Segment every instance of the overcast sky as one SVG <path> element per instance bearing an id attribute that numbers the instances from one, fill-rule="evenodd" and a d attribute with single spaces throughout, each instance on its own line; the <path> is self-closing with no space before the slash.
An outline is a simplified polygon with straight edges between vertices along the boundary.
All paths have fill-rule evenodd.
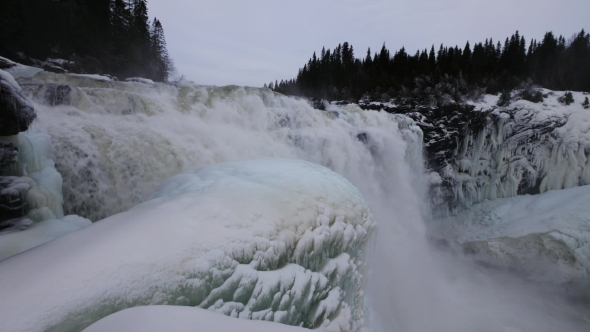
<path id="1" fill-rule="evenodd" d="M 271 81 L 293 78 L 315 51 L 319 53 L 323 46 L 330 49 L 345 41 L 353 45 L 356 57 L 364 57 L 369 46 L 374 54 L 385 43 L 392 52 L 404 46 L 409 54 L 413 54 L 419 49 L 430 48 L 434 43 L 436 50 L 440 44 L 464 46 L 468 39 L 472 44 L 490 38 L 503 41 L 517 30 L 527 39 L 527 47 L 531 38 L 541 39 L 547 30 L 568 38 L 582 29 L 590 31 L 590 0 L 394 0 L 148 0 L 149 16 L 158 18 L 163 24 L 169 52 L 179 72 L 198 84 L 260 86 Z"/>

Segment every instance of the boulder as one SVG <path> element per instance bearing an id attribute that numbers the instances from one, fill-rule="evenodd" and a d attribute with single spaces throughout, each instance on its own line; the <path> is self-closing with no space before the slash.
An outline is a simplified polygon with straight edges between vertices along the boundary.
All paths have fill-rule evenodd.
<path id="1" fill-rule="evenodd" d="M 0 140 L 0 170 L 14 163 L 18 160 L 18 149 L 11 142 L 3 141 Z"/>
<path id="2" fill-rule="evenodd" d="M 18 134 L 19 132 L 26 131 L 36 116 L 32 105 L 22 94 L 19 87 L 10 74 L 0 70 L 0 136 L 10 136 Z"/>

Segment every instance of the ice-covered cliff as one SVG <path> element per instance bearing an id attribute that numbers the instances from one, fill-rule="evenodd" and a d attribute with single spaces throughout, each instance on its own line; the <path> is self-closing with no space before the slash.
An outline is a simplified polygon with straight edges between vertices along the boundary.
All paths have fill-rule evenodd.
<path id="1" fill-rule="evenodd" d="M 519 98 L 519 94 L 514 91 L 512 100 L 503 106 L 497 106 L 498 96 L 485 95 L 480 102 L 463 105 L 450 105 L 437 108 L 398 106 L 375 103 L 360 105 L 365 109 L 382 109 L 392 113 L 406 114 L 414 119 L 424 132 L 424 143 L 430 169 L 438 174 L 433 177 L 433 209 L 438 216 L 445 216 L 459 212 L 463 209 L 479 202 L 525 194 L 537 194 L 555 190 L 590 184 L 590 109 L 583 105 L 588 93 L 572 92 L 574 101 L 569 105 L 560 100 L 566 92 L 540 89 L 544 97 L 542 102 L 536 103 Z"/>

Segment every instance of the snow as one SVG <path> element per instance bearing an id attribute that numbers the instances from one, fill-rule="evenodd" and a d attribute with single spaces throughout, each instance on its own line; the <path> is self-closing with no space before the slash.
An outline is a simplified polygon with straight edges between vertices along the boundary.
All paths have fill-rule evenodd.
<path id="1" fill-rule="evenodd" d="M 337 323 L 345 326 L 345 330 L 356 331 L 363 325 L 364 307 L 363 293 L 367 244 L 375 232 L 376 224 L 368 207 L 358 190 L 342 177 L 324 167 L 303 161 L 272 159 L 227 163 L 192 169 L 165 182 L 151 200 L 80 230 L 0 262 L 0 313 L 0 331 L 38 331 L 50 328 L 62 331 L 78 330 L 107 315 L 131 306 L 169 304 L 196 306 L 235 317 L 279 322 L 307 327 Z"/>
<path id="2" fill-rule="evenodd" d="M 70 65 L 74 63 L 74 62 L 69 60 L 63 59 L 57 59 L 47 58 L 46 62 L 52 63 L 56 64 L 60 66 Z"/>
<path id="3" fill-rule="evenodd" d="M 475 106 L 475 111 L 484 111 L 491 110 L 497 107 L 497 105 L 500 95 L 494 95 L 486 94 L 480 99 L 482 100 L 472 101 L 467 101 L 467 104 Z"/>
<path id="4" fill-rule="evenodd" d="M 480 259 L 496 265 L 520 270 L 530 275 L 532 279 L 560 284 L 575 283 L 586 285 L 590 284 L 590 200 L 590 186 L 583 186 L 574 188 L 550 191 L 539 195 L 526 195 L 481 202 L 455 216 L 435 221 L 431 230 L 432 236 L 450 238 L 469 250 L 478 254 Z"/>
<path id="5" fill-rule="evenodd" d="M 90 220 L 73 215 L 69 215 L 61 219 L 54 219 L 46 220 L 36 223 L 22 231 L 16 231 L 4 234 L 4 230 L 0 235 L 0 260 L 2 260 L 40 245 L 75 231 L 91 224 Z"/>
<path id="6" fill-rule="evenodd" d="M 12 75 L 6 71 L 0 70 L 0 80 L 2 80 L 6 82 L 15 90 L 20 92 L 21 90 L 21 88 Z"/>
<path id="7" fill-rule="evenodd" d="M 67 74 L 67 75 L 75 77 L 84 78 L 88 78 L 94 80 L 109 82 L 113 80 L 112 79 L 106 76 L 95 74 Z"/>
<path id="8" fill-rule="evenodd" d="M 154 81 L 153 81 L 149 79 L 137 77 L 131 77 L 133 78 L 128 78 L 124 80 L 127 82 L 135 82 L 147 84 L 154 84 Z"/>
<path id="9" fill-rule="evenodd" d="M 118 312 L 100 320 L 84 330 L 84 332 L 110 332 L 115 331 L 138 332 L 216 332 L 220 331 L 229 332 L 291 332 L 304 331 L 304 329 L 276 323 L 261 321 L 247 321 L 218 314 L 198 308 L 171 306 L 147 306 L 128 309 Z"/>
<path id="10" fill-rule="evenodd" d="M 30 78 L 34 76 L 40 72 L 43 72 L 43 69 L 24 65 L 14 62 L 6 58 L 0 57 L 1 60 L 12 65 L 11 67 L 4 70 L 12 75 L 14 79 L 25 78 Z"/>

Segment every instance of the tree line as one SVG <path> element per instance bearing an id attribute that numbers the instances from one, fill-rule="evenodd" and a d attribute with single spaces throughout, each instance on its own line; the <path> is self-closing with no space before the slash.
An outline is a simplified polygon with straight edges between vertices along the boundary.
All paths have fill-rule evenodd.
<path id="1" fill-rule="evenodd" d="M 488 39 L 472 46 L 468 41 L 463 48 L 442 46 L 437 49 L 433 46 L 410 55 L 404 47 L 392 54 L 383 44 L 379 52 L 372 54 L 369 47 L 364 58 L 355 58 L 354 47 L 345 41 L 332 50 L 323 48 L 319 56 L 315 53 L 301 69 L 295 79 L 276 81 L 265 86 L 281 93 L 332 100 L 368 98 L 374 100 L 393 98 L 411 100 L 419 103 L 440 105 L 453 101 L 457 102 L 481 93 L 495 94 L 522 86 L 534 84 L 556 90 L 590 91 L 590 35 L 583 30 L 567 41 L 563 36 L 556 37 L 552 32 L 547 32 L 541 41 L 531 40 L 528 45 L 518 31 L 502 43 Z"/>
<path id="2" fill-rule="evenodd" d="M 163 28 L 161 22 L 155 18 L 150 22 L 148 15 L 147 0 L 2 0 L 0 4 L 0 55 L 22 63 L 34 64 L 36 60 L 45 60 L 49 58 L 58 58 L 71 61 L 64 65 L 66 69 L 78 72 L 108 74 L 123 78 L 139 76 L 158 81 L 167 81 L 174 67 L 167 51 Z"/>

